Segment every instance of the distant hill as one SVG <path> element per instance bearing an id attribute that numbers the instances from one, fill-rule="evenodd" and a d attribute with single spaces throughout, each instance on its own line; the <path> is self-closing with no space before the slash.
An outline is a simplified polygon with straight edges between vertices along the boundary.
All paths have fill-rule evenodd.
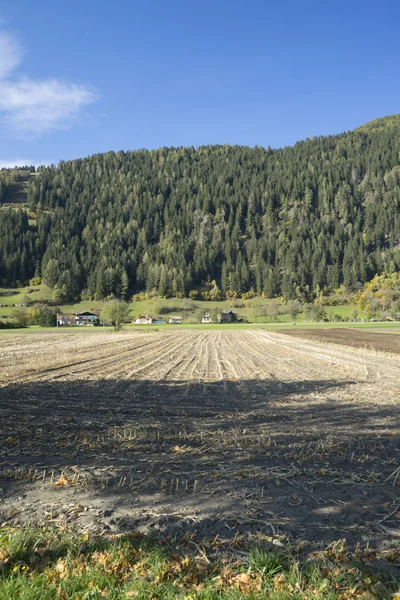
<path id="1" fill-rule="evenodd" d="M 163 296 L 184 295 L 215 281 L 222 294 L 240 295 L 250 290 L 268 296 L 309 298 L 327 288 L 337 288 L 340 284 L 354 290 L 377 273 L 400 270 L 400 115 L 374 120 L 351 132 L 333 136 L 311 138 L 279 150 L 221 145 L 98 154 L 84 159 L 62 162 L 56 167 L 43 168 L 35 177 L 29 177 L 27 202 L 37 221 L 29 221 L 25 212 L 6 210 L 0 211 L 0 280 L 5 286 L 23 282 L 35 274 L 42 276 L 61 298 L 123 296 L 134 290 L 146 290 Z"/>

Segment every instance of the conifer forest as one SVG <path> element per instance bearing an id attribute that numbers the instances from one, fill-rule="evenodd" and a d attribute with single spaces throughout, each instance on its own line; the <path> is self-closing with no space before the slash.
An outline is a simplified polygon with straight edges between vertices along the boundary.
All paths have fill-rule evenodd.
<path id="1" fill-rule="evenodd" d="M 240 295 L 250 290 L 268 297 L 283 296 L 285 300 L 305 297 L 344 285 L 350 290 L 372 279 L 376 274 L 400 271 L 400 114 L 371 122 L 353 131 L 337 135 L 310 138 L 281 149 L 221 145 L 213 146 L 168 148 L 99 154 L 46 167 L 0 172 L 0 286 L 22 285 L 36 275 L 52 288 L 58 288 L 63 299 L 125 297 L 131 292 L 146 291 L 162 296 L 184 296 L 214 280 L 221 295 Z M 18 182 L 18 175 L 27 180 L 24 189 Z"/>

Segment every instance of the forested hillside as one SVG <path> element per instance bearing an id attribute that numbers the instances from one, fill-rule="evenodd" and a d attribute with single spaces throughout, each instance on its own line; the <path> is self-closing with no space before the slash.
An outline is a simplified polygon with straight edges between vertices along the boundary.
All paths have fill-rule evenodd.
<path id="1" fill-rule="evenodd" d="M 0 170 L 0 207 L 6 204 L 18 204 L 26 202 L 27 188 L 31 176 L 35 174 L 35 166 L 27 166 L 23 167 L 7 168 Z"/>
<path id="2" fill-rule="evenodd" d="M 0 211 L 0 280 L 3 285 L 11 285 L 37 275 L 67 299 L 79 297 L 102 299 L 112 294 L 123 297 L 130 291 L 141 290 L 154 291 L 161 295 L 185 295 L 215 279 L 222 293 L 241 294 L 253 288 L 256 293 L 271 297 L 282 294 L 286 298 L 310 296 L 325 288 L 336 288 L 342 283 L 350 289 L 384 271 L 400 271 L 400 115 L 371 122 L 355 131 L 335 136 L 310 138 L 291 147 L 276 150 L 235 146 L 206 146 L 198 148 L 164 148 L 157 150 L 100 154 L 46 168 L 30 179 L 27 199 L 30 210 L 36 212 L 36 222 L 30 223 L 24 211 L 4 210 Z"/>

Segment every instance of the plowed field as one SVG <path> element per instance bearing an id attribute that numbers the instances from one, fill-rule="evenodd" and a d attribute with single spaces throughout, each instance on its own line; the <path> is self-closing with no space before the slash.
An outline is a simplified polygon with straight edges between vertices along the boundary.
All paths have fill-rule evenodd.
<path id="1" fill-rule="evenodd" d="M 161 531 L 165 535 L 191 535 L 198 544 L 204 537 L 234 540 L 238 544 L 258 539 L 279 545 L 301 542 L 306 547 L 320 547 L 344 537 L 350 546 L 371 544 L 382 552 L 399 544 L 400 424 L 400 356 L 361 348 L 352 348 L 265 331 L 195 331 L 175 329 L 159 333 L 64 333 L 3 336 L 0 341 L 0 522 L 68 524 L 81 530 L 118 531 L 124 530 Z"/>
<path id="2" fill-rule="evenodd" d="M 392 331 L 378 332 L 367 330 L 345 328 L 327 329 L 294 329 L 283 331 L 284 334 L 294 337 L 314 340 L 322 342 L 338 344 L 359 348 L 374 350 L 381 352 L 400 354 L 400 335 Z"/>

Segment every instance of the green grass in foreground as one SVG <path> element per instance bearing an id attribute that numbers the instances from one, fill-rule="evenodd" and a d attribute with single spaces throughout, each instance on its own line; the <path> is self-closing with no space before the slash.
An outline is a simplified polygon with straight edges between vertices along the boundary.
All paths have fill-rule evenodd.
<path id="1" fill-rule="evenodd" d="M 2 600 L 52 600 L 56 598 L 63 600 L 95 600 L 105 598 L 112 600 L 135 598 L 139 600 L 210 600 L 215 598 L 228 600 L 253 599 L 286 600 L 368 598 L 394 599 L 398 587 L 393 577 L 368 567 L 368 560 L 373 559 L 375 554 L 349 557 L 341 541 L 326 551 L 302 560 L 262 548 L 253 548 L 248 552 L 235 545 L 223 550 L 216 541 L 200 545 L 185 539 L 171 546 L 164 540 L 159 541 L 137 536 L 88 537 L 58 530 L 35 530 L 0 528 L 0 596 Z"/>

